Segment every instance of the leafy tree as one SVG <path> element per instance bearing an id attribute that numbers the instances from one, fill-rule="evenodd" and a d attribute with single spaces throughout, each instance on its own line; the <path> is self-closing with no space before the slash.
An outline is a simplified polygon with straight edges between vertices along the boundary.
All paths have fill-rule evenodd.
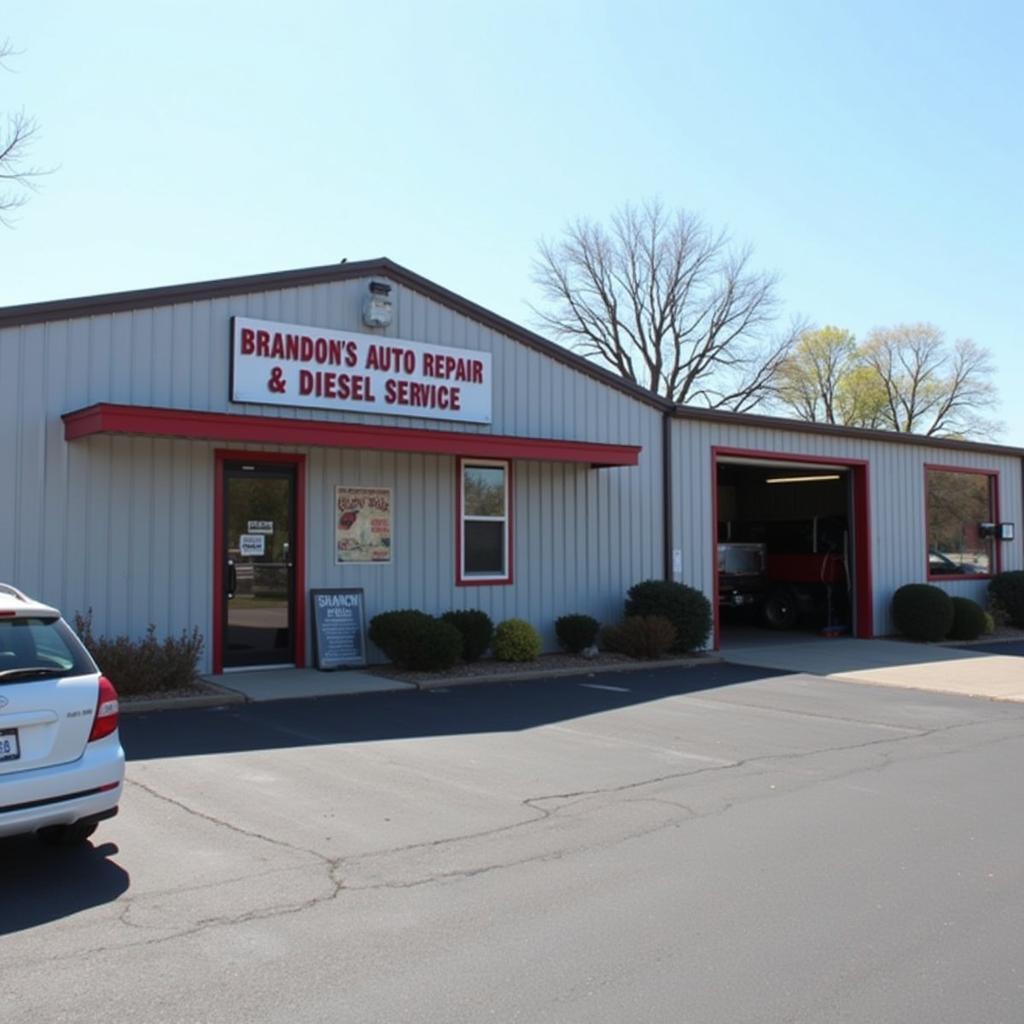
<path id="1" fill-rule="evenodd" d="M 677 403 L 692 403 L 740 411 L 754 407 L 772 393 L 779 368 L 799 331 L 794 328 L 775 335 L 778 312 L 775 275 L 752 270 L 750 249 L 735 249 L 725 233 L 713 231 L 697 216 L 684 210 L 670 212 L 659 202 L 651 199 L 638 208 L 628 204 L 612 215 L 609 227 L 584 218 L 568 225 L 559 241 L 541 243 L 534 265 L 534 279 L 544 299 L 544 309 L 533 308 L 542 325 L 579 352 L 600 361 L 626 379 Z"/>
<path id="2" fill-rule="evenodd" d="M 833 326 L 803 332 L 778 371 L 776 393 L 780 405 L 803 420 L 950 437 L 994 434 L 999 426 L 982 414 L 996 399 L 991 358 L 987 350 L 969 340 L 959 340 L 950 347 L 940 329 L 927 323 L 875 329 L 861 345 L 850 332 Z"/>
<path id="3" fill-rule="evenodd" d="M 862 349 L 862 364 L 873 373 L 884 394 L 883 424 L 889 429 L 932 436 L 991 435 L 998 431 L 998 424 L 983 415 L 983 410 L 991 408 L 998 395 L 991 379 L 994 371 L 990 353 L 970 339 L 961 339 L 949 347 L 942 332 L 933 325 L 922 323 L 872 331 Z"/>

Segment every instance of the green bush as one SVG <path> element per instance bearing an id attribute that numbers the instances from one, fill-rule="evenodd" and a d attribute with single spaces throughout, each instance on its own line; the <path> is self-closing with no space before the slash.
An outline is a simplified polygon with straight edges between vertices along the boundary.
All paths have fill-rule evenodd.
<path id="1" fill-rule="evenodd" d="M 634 585 L 628 592 L 625 607 L 626 616 L 663 616 L 675 627 L 676 639 L 672 649 L 681 652 L 691 651 L 704 647 L 711 631 L 712 617 L 710 601 L 700 591 L 677 582 L 662 580 L 649 580 Z"/>
<path id="2" fill-rule="evenodd" d="M 677 633 L 675 626 L 666 617 L 658 615 L 641 616 L 637 615 L 625 618 L 622 623 L 606 628 L 602 636 L 603 644 L 607 650 L 628 655 L 635 658 L 654 659 L 662 657 L 670 651 L 676 643 Z"/>
<path id="3" fill-rule="evenodd" d="M 995 633 L 996 626 L 994 618 L 987 610 L 984 614 L 984 634 L 989 635 Z"/>
<path id="4" fill-rule="evenodd" d="M 585 614 L 570 614 L 558 618 L 555 623 L 556 636 L 561 646 L 571 653 L 577 654 L 594 645 L 600 626 L 598 620 Z"/>
<path id="5" fill-rule="evenodd" d="M 973 600 L 961 597 L 952 597 L 952 602 L 954 613 L 953 622 L 948 636 L 952 639 L 961 640 L 975 640 L 985 632 L 987 614 L 981 606 Z"/>
<path id="6" fill-rule="evenodd" d="M 202 635 L 196 627 L 190 632 L 184 629 L 179 636 L 168 636 L 161 640 L 157 638 L 155 626 L 151 624 L 141 639 L 134 640 L 125 635 L 112 637 L 94 636 L 92 626 L 92 608 L 83 615 L 76 612 L 73 623 L 74 629 L 103 674 L 109 678 L 120 694 L 125 696 L 155 692 L 171 691 L 188 687 L 196 679 L 198 663 L 204 644 Z"/>
<path id="7" fill-rule="evenodd" d="M 989 585 L 989 595 L 1005 613 L 1010 624 L 1019 628 L 1024 628 L 1024 571 L 1017 570 L 999 573 L 991 581 Z"/>
<path id="8" fill-rule="evenodd" d="M 463 640 L 462 657 L 465 662 L 478 662 L 491 645 L 494 635 L 494 624 L 487 614 L 478 610 L 448 611 L 441 616 L 442 620 L 459 630 Z"/>
<path id="9" fill-rule="evenodd" d="M 909 584 L 898 588 L 893 597 L 892 610 L 894 622 L 898 631 L 911 639 L 924 642 L 934 642 L 942 640 L 948 635 L 953 624 L 954 611 L 952 599 L 943 589 L 927 584 Z"/>
<path id="10" fill-rule="evenodd" d="M 443 670 L 452 667 L 462 654 L 462 633 L 454 626 L 417 610 L 399 610 L 380 614 L 371 619 L 368 632 L 369 638 L 393 663 L 404 668 L 421 671 Z"/>
<path id="11" fill-rule="evenodd" d="M 501 622 L 496 629 L 494 644 L 495 657 L 499 660 L 509 662 L 522 662 L 535 660 L 541 652 L 542 644 L 540 635 L 532 625 L 522 619 L 512 618 Z"/>

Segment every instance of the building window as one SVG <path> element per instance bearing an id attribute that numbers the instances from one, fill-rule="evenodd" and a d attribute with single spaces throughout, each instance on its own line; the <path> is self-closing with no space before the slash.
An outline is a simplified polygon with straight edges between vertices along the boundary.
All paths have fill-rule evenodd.
<path id="1" fill-rule="evenodd" d="M 994 538 L 983 529 L 982 525 L 996 522 L 996 475 L 986 472 L 950 469 L 926 468 L 926 483 L 928 559 L 928 578 L 983 577 L 993 575 L 995 563 Z"/>
<path id="2" fill-rule="evenodd" d="M 510 468 L 508 462 L 485 460 L 460 461 L 459 478 L 459 506 L 460 510 L 458 583 L 511 583 Z"/>

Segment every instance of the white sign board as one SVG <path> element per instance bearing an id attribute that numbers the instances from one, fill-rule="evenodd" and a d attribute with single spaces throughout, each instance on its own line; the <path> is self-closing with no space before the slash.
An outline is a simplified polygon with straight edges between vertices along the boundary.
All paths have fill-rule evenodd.
<path id="1" fill-rule="evenodd" d="M 265 544 L 266 536 L 263 534 L 241 534 L 239 538 L 239 552 L 240 556 L 263 556 L 265 553 Z"/>
<path id="2" fill-rule="evenodd" d="M 232 401 L 239 402 L 300 407 L 489 424 L 492 417 L 492 364 L 491 353 L 235 316 L 232 320 Z"/>
<path id="3" fill-rule="evenodd" d="M 274 531 L 273 521 L 263 520 L 247 521 L 247 532 L 250 534 L 263 534 L 272 535 Z"/>

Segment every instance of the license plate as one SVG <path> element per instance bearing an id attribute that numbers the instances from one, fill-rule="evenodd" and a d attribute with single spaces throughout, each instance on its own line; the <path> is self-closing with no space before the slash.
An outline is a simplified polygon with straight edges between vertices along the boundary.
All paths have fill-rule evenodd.
<path id="1" fill-rule="evenodd" d="M 19 746 L 18 733 L 16 729 L 7 729 L 5 730 L 0 730 L 0 762 L 14 760 L 20 758 L 20 750 Z"/>

